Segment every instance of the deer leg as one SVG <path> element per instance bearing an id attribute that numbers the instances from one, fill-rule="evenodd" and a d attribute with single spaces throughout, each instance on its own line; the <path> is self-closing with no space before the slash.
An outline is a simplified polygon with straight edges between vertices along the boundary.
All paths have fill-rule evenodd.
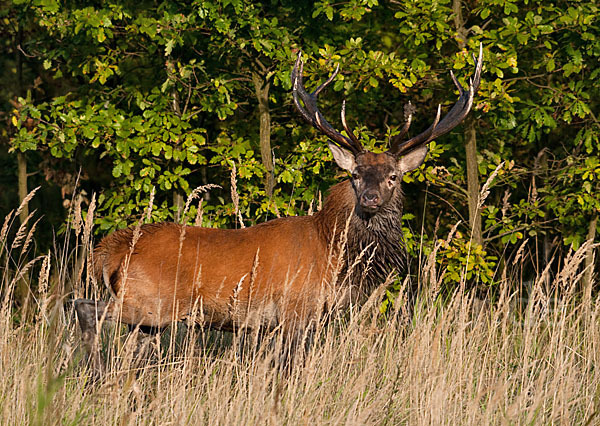
<path id="1" fill-rule="evenodd" d="M 121 309 L 113 302 L 108 302 L 85 299 L 76 299 L 74 304 L 82 333 L 82 338 L 84 346 L 90 357 L 92 365 L 97 373 L 102 376 L 105 372 L 104 363 L 100 351 L 98 336 L 98 322 L 103 320 L 112 321 L 118 321 L 124 324 L 128 325 L 130 331 L 139 330 L 135 337 L 138 342 L 134 355 L 136 359 L 148 351 L 152 338 L 161 331 L 161 327 L 147 326 L 139 325 L 136 320 L 136 313 L 125 307 Z"/>
<path id="2" fill-rule="evenodd" d="M 93 368 L 101 377 L 104 373 L 104 363 L 100 352 L 97 326 L 98 322 L 102 317 L 106 317 L 107 310 L 109 307 L 109 303 L 101 301 L 97 301 L 88 299 L 78 299 L 74 301 L 74 306 L 82 333 L 82 340 L 85 348 L 90 357 Z"/>
<path id="3" fill-rule="evenodd" d="M 136 347 L 131 358 L 137 362 L 150 358 L 152 359 L 157 356 L 153 343 L 161 333 L 162 329 L 157 327 L 138 325 L 134 325 L 128 324 L 130 336 L 134 338 Z"/>
<path id="4" fill-rule="evenodd" d="M 285 330 L 283 338 L 283 346 L 279 355 L 279 368 L 286 374 L 290 374 L 295 364 L 301 366 L 305 364 L 307 355 L 314 342 L 315 332 L 315 327 L 311 324 L 300 327 L 295 327 L 290 330 Z"/>

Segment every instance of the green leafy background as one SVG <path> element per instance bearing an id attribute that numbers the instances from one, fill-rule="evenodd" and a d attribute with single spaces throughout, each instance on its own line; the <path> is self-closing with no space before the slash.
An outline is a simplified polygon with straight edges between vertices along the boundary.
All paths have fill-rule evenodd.
<path id="1" fill-rule="evenodd" d="M 535 275 L 551 258 L 594 237 L 599 206 L 598 181 L 600 177 L 598 104 L 599 100 L 600 44 L 599 11 L 595 1 L 389 1 L 365 0 L 302 2 L 195 1 L 191 2 L 11 0 L 0 5 L 1 42 L 0 119 L 0 213 L 4 215 L 17 204 L 17 153 L 23 153 L 28 169 L 28 187 L 43 186 L 32 203 L 43 216 L 44 231 L 38 234 L 37 249 L 43 251 L 53 244 L 54 231 L 64 228 L 75 201 L 86 211 L 93 193 L 97 194 L 96 231 L 100 235 L 138 222 L 156 188 L 152 221 L 180 220 L 181 201 L 198 185 L 217 184 L 202 200 L 202 226 L 239 227 L 230 191 L 232 168 L 236 169 L 240 213 L 247 226 L 283 215 L 300 215 L 317 208 L 328 187 L 345 177 L 332 161 L 325 137 L 301 121 L 291 105 L 290 72 L 298 51 L 304 52 L 306 86 L 312 89 L 339 65 L 341 72 L 322 97 L 319 107 L 336 126 L 343 98 L 348 102 L 348 117 L 367 146 L 381 151 L 403 124 L 403 106 L 410 100 L 416 108 L 413 135 L 429 126 L 439 103 L 446 112 L 458 96 L 447 71 L 452 70 L 464 85 L 473 71 L 473 54 L 483 44 L 485 69 L 471 116 L 477 132 L 477 158 L 480 186 L 497 170 L 481 210 L 483 244 L 473 244 L 469 223 L 463 126 L 432 143 L 425 165 L 405 179 L 406 206 L 404 220 L 408 248 L 415 259 L 427 256 L 438 242 L 445 283 L 458 283 L 464 270 L 470 282 L 491 287 L 518 261 L 523 276 Z M 252 75 L 269 84 L 268 101 L 275 184 L 271 198 L 264 189 L 268 172 L 260 152 L 258 103 Z M 465 28 L 456 28 L 456 5 L 460 6 Z M 444 241 L 453 226 L 460 221 L 451 241 Z M 189 214 L 192 221 L 198 207 L 195 203 Z"/>

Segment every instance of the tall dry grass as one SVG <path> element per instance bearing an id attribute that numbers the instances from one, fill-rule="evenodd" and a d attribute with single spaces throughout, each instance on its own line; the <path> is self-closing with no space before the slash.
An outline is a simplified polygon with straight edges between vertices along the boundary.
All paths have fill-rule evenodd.
<path id="1" fill-rule="evenodd" d="M 444 304 L 436 297 L 440 271 L 435 270 L 435 252 L 424 266 L 426 280 L 414 305 L 401 295 L 395 310 L 384 319 L 377 308 L 383 287 L 363 306 L 352 310 L 342 318 L 322 324 L 303 362 L 295 362 L 289 374 L 282 374 L 273 360 L 279 355 L 277 345 L 256 345 L 253 336 L 221 334 L 178 325 L 159 336 L 141 339 L 150 350 L 140 353 L 135 333 L 129 336 L 121 326 L 105 325 L 102 343 L 108 370 L 105 377 L 95 382 L 79 340 L 80 333 L 69 300 L 81 296 L 102 297 L 102 289 L 90 279 L 82 266 L 89 258 L 91 243 L 91 218 L 74 217 L 69 236 L 77 241 L 33 260 L 28 253 L 31 226 L 27 224 L 8 241 L 17 213 L 7 216 L 0 238 L 1 283 L 0 314 L 0 424 L 394 424 L 593 424 L 600 421 L 600 324 L 599 320 L 600 300 L 575 291 L 581 278 L 585 246 L 565 259 L 553 286 L 561 289 L 561 296 L 549 292 L 544 273 L 533 282 L 527 300 L 506 289 L 519 287 L 513 283 L 505 283 L 493 303 L 481 302 L 460 288 Z M 29 305 L 14 299 L 19 282 L 27 283 Z"/>

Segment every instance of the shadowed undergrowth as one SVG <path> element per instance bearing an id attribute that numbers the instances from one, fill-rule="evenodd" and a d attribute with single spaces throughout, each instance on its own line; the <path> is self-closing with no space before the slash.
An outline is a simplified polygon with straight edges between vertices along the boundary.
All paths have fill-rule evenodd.
<path id="1" fill-rule="evenodd" d="M 435 271 L 435 251 L 424 267 L 422 289 L 414 305 L 400 294 L 394 310 L 383 317 L 379 310 L 383 286 L 364 305 L 335 320 L 321 323 L 303 362 L 295 362 L 289 373 L 283 375 L 275 361 L 284 343 L 276 329 L 272 334 L 273 344 L 257 344 L 255 335 L 219 333 L 176 324 L 157 336 L 145 337 L 126 333 L 125 327 L 105 324 L 102 340 L 103 353 L 107 356 L 107 376 L 95 382 L 80 342 L 80 334 L 70 300 L 80 296 L 97 296 L 103 293 L 88 277 L 82 265 L 89 260 L 91 220 L 74 222 L 69 235 L 77 240 L 75 252 L 62 248 L 31 260 L 29 243 L 34 227 L 26 224 L 12 234 L 8 232 L 19 212 L 7 216 L 1 235 L 2 287 L 0 314 L 0 402 L 0 423 L 49 424 L 57 423 L 174 424 L 487 424 L 491 423 L 546 424 L 551 423 L 592 424 L 600 419 L 600 374 L 597 367 L 600 357 L 600 300 L 588 289 L 579 290 L 586 246 L 568 256 L 550 286 L 562 292 L 548 291 L 547 278 L 543 273 L 532 283 L 527 299 L 507 289 L 518 288 L 520 283 L 502 283 L 493 302 L 480 301 L 460 287 L 442 303 L 436 290 L 440 271 Z"/>

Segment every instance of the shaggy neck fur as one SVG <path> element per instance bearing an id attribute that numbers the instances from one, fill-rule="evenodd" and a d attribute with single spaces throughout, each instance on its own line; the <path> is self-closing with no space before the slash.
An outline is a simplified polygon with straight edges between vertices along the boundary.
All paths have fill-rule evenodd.
<path id="1" fill-rule="evenodd" d="M 346 245 L 344 246 L 343 263 L 337 282 L 347 280 L 364 296 L 369 295 L 378 285 L 382 284 L 393 270 L 402 272 L 406 269 L 407 261 L 406 253 L 401 226 L 402 206 L 402 193 L 398 187 L 390 200 L 380 211 L 373 215 L 361 213 L 351 181 L 345 181 L 332 187 L 322 209 L 315 215 L 321 234 L 329 244 L 333 243 L 335 248 L 344 242 L 344 234 L 346 222 L 350 216 Z"/>

